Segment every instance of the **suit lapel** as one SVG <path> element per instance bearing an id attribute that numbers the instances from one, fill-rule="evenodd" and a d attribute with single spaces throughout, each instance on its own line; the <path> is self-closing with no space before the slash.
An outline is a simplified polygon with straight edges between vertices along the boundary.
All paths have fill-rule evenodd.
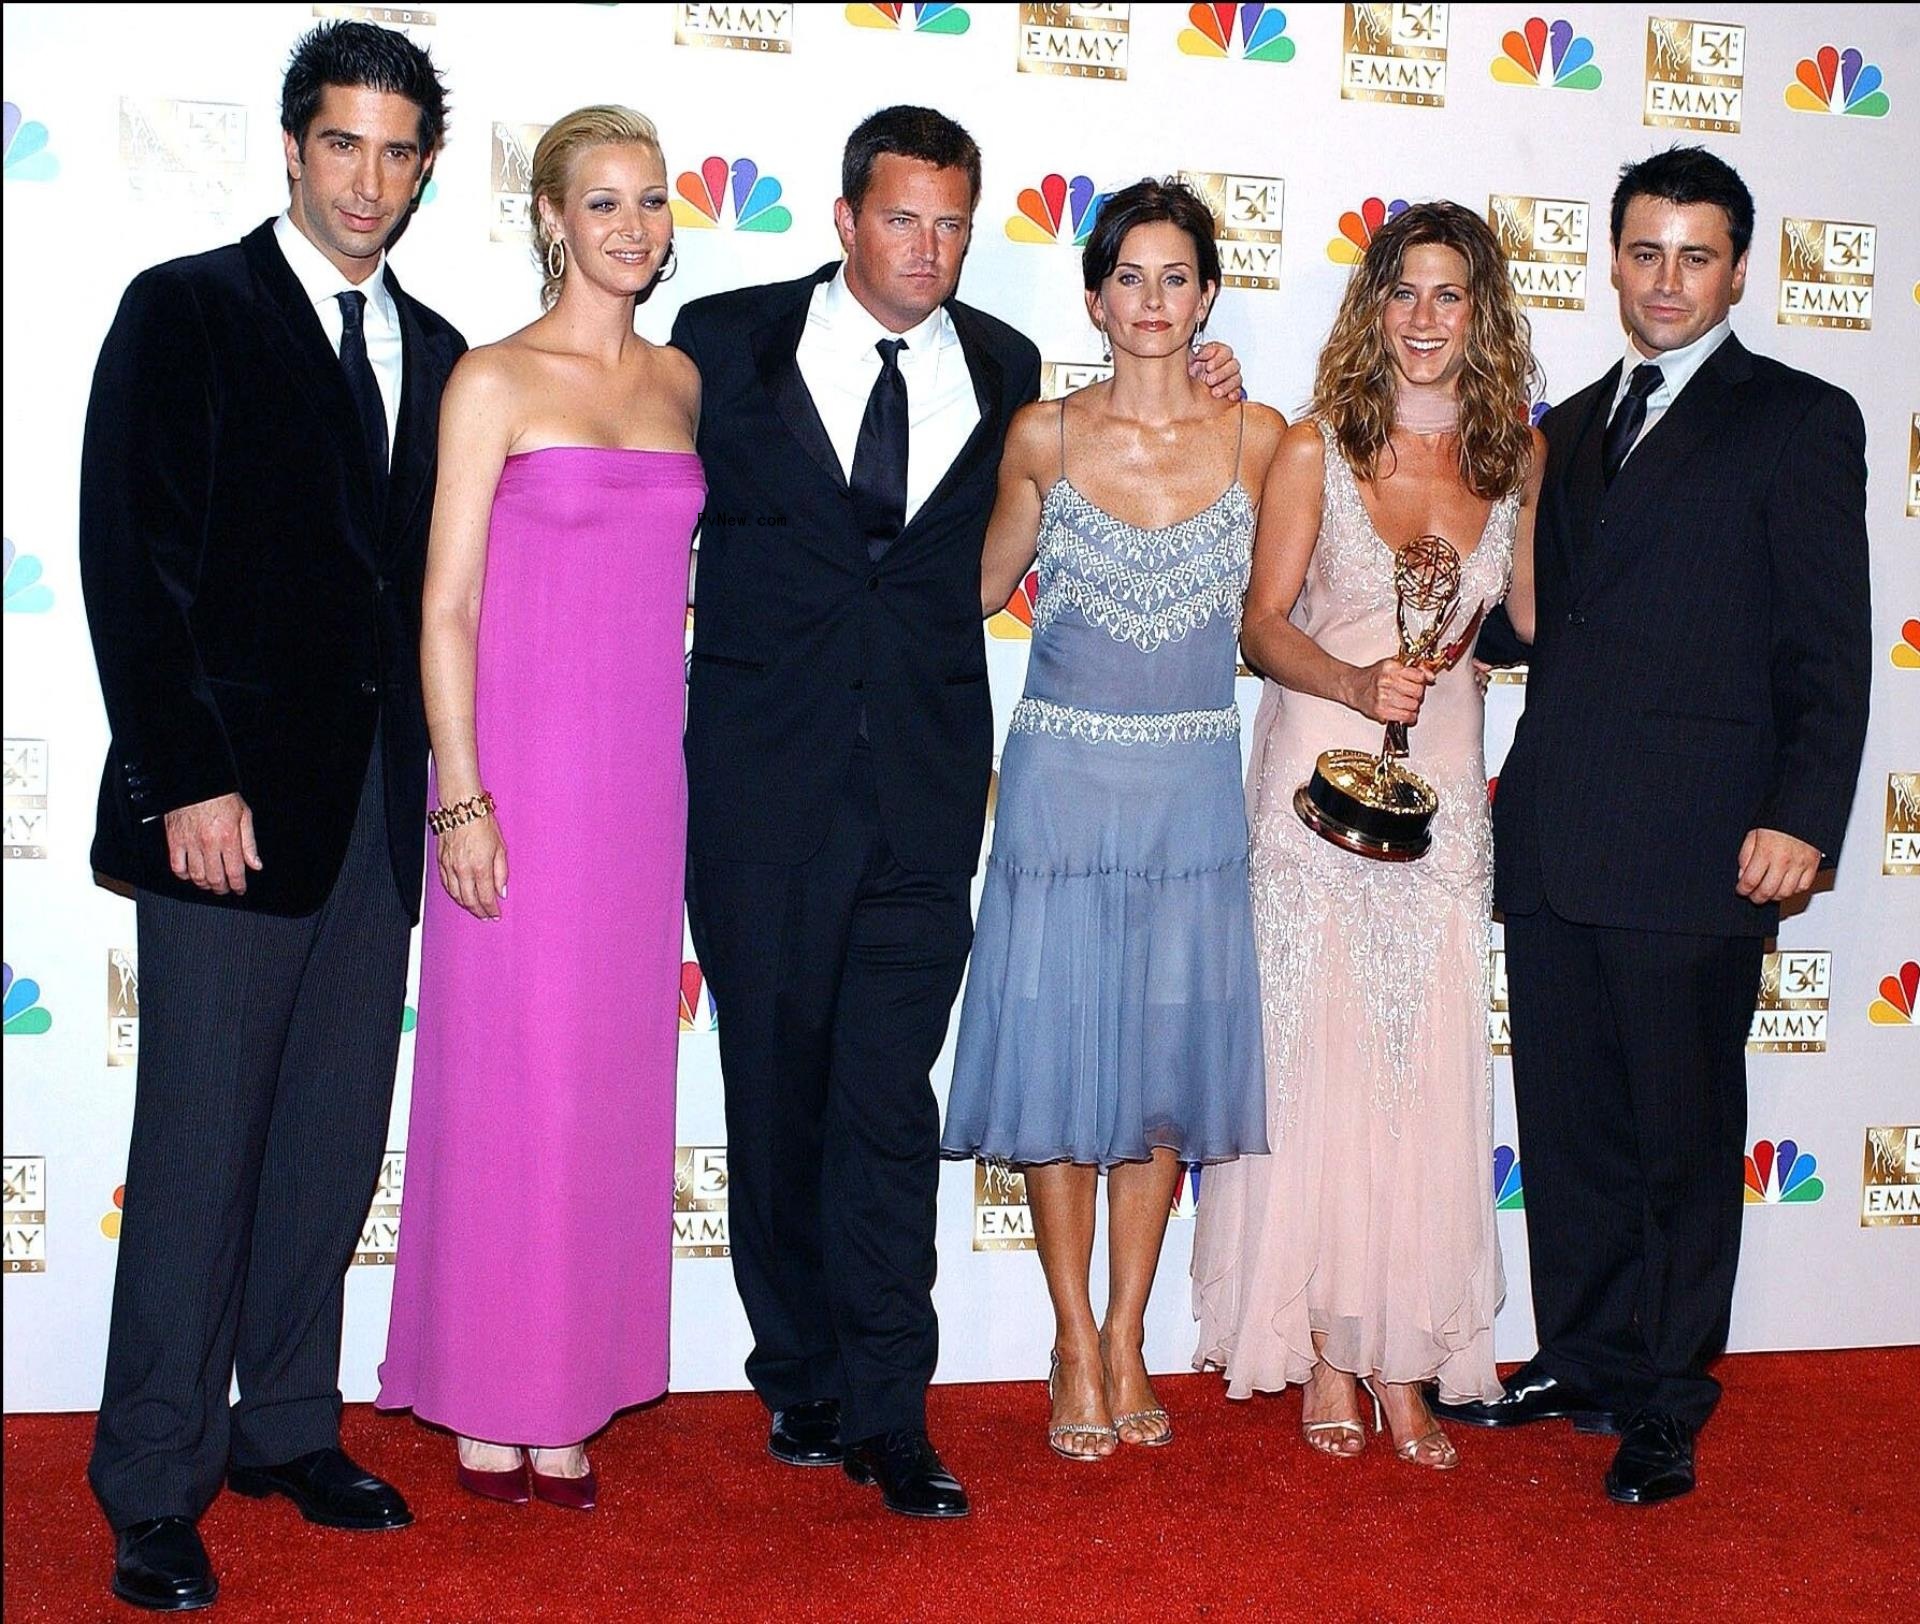
<path id="1" fill-rule="evenodd" d="M 932 511 L 983 456 L 999 445 L 1006 426 L 1001 417 L 1003 367 L 988 345 L 970 307 L 950 300 L 947 307 L 968 367 L 980 415 L 974 429 L 937 484 L 907 525 L 902 537 L 913 530 L 923 516 Z"/>
<path id="2" fill-rule="evenodd" d="M 305 293 L 274 238 L 271 220 L 243 238 L 242 247 L 254 276 L 267 296 L 262 302 L 263 328 L 311 406 L 328 427 L 359 522 L 349 540 L 364 556 L 373 559 L 380 527 L 372 471 L 368 465 L 357 416 L 340 363 Z"/>
<path id="3" fill-rule="evenodd" d="M 1588 401 L 1574 412 L 1573 437 L 1562 477 L 1564 520 L 1554 528 L 1568 580 L 1578 584 L 1593 553 L 1593 527 L 1605 494 L 1602 461 L 1604 428 L 1620 369 L 1618 364 L 1590 388 Z"/>
<path id="4" fill-rule="evenodd" d="M 397 435 L 390 463 L 382 554 L 389 554 L 398 539 L 408 534 L 413 515 L 429 485 L 437 437 L 437 406 L 446 371 L 442 355 L 430 348 L 410 302 L 390 268 L 383 273 L 399 314 L 403 345 L 403 377 Z"/>
<path id="5" fill-rule="evenodd" d="M 1751 356 L 1731 333 L 1715 352 L 1700 365 L 1683 390 L 1633 450 L 1605 495 L 1601 509 L 1625 536 L 1637 536 L 1646 527 L 1633 525 L 1633 519 L 1674 477 L 1681 477 L 1698 447 L 1719 422 L 1734 386 L 1752 374 Z"/>
<path id="6" fill-rule="evenodd" d="M 814 287 L 831 277 L 837 267 L 827 266 L 810 280 L 793 285 L 795 301 L 752 334 L 751 346 L 758 375 L 776 411 L 799 444 L 842 493 L 848 489 L 847 477 L 798 366 L 797 349 L 804 331 Z"/>

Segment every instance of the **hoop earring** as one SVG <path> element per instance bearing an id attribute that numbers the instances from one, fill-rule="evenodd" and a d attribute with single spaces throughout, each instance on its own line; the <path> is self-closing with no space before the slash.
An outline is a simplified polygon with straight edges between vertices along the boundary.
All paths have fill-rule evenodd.
<path id="1" fill-rule="evenodd" d="M 545 258 L 545 267 L 549 281 L 561 281 L 564 277 L 566 266 L 566 251 L 564 242 L 557 238 L 550 241 Z M 556 255 L 559 261 L 556 265 Z"/>
<path id="2" fill-rule="evenodd" d="M 677 272 L 677 256 L 676 245 L 670 241 L 667 253 L 654 280 L 655 285 L 671 280 Z"/>

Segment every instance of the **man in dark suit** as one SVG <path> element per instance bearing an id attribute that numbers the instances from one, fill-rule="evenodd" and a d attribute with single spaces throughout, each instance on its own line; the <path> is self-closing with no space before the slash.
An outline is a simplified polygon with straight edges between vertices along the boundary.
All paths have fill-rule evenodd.
<path id="1" fill-rule="evenodd" d="M 1730 333 L 1729 310 L 1744 286 L 1754 204 L 1738 174 L 1704 149 L 1681 147 L 1626 167 L 1611 206 L 1614 275 L 1631 344 L 1626 360 L 1545 417 L 1548 460 L 1535 546 L 1536 612 L 1531 651 L 1489 635 L 1482 658 L 1529 660 L 1528 700 L 1495 797 L 1496 906 L 1504 912 L 1515 1084 L 1539 1353 L 1492 1402 L 1437 1407 L 1454 1418 L 1498 1427 L 1558 1416 L 1623 1435 L 1606 1488 L 1621 1503 L 1652 1504 L 1694 1487 L 1693 1442 L 1720 1394 L 1707 1369 L 1726 1341 L 1744 1208 L 1745 1040 L 1778 904 L 1803 894 L 1840 850 L 1865 734 L 1870 658 L 1864 428 L 1853 399 L 1828 383 L 1751 353 Z"/>
<path id="2" fill-rule="evenodd" d="M 444 129 L 444 93 L 428 55 L 400 34 L 358 22 L 317 27 L 297 47 L 283 86 L 288 212 L 232 246 L 146 271 L 130 286 L 98 360 L 82 462 L 79 556 L 111 738 L 92 857 L 99 873 L 135 888 L 144 1026 L 103 1400 L 88 1476 L 117 1536 L 115 1594 L 159 1611 L 206 1606 L 218 1588 L 194 1522 L 219 1488 L 288 1495 L 310 1521 L 341 1528 L 397 1528 L 411 1520 L 402 1498 L 338 1448 L 343 1280 L 382 1158 L 401 1023 L 409 934 L 421 891 L 426 750 L 416 647 L 440 390 L 464 343 L 446 322 L 403 292 L 383 257 L 423 188 Z"/>
<path id="3" fill-rule="evenodd" d="M 979 149 L 961 126 L 929 109 L 893 106 L 868 118 L 848 140 L 835 219 L 846 259 L 799 280 L 698 299 L 680 312 L 671 341 L 698 364 L 704 389 L 698 446 L 710 487 L 701 535 L 687 730 L 690 928 L 719 1012 L 728 1133 L 731 1258 L 755 1339 L 747 1375 L 773 1413 L 769 1451 L 790 1465 L 840 1465 L 858 1483 L 878 1482 L 891 1510 L 929 1518 L 965 1515 L 968 1499 L 926 1437 L 925 1394 L 938 1354 L 933 1300 L 939 1121 L 928 1073 L 941 1048 L 971 938 L 970 879 L 979 857 L 990 771 L 992 719 L 979 611 L 981 553 L 1008 420 L 1039 393 L 1039 355 L 1020 333 L 954 298 L 981 186 Z M 1215 362 L 1229 393 L 1238 371 Z"/>

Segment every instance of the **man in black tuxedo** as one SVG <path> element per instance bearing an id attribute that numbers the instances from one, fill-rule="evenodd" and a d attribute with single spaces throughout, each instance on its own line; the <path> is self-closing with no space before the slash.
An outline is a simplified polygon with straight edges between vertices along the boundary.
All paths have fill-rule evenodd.
<path id="1" fill-rule="evenodd" d="M 730 1239 L 735 1275 L 756 1340 L 746 1372 L 773 1414 L 769 1451 L 790 1465 L 841 1465 L 857 1483 L 879 1482 L 890 1509 L 927 1518 L 965 1515 L 968 1499 L 926 1437 L 925 1394 L 938 1354 L 933 1304 L 939 1118 L 928 1075 L 942 1045 L 971 938 L 970 879 L 979 858 L 991 764 L 992 718 L 979 611 L 981 554 L 1008 420 L 1039 393 L 1039 354 L 1014 329 L 954 298 L 982 182 L 978 148 L 962 127 L 928 108 L 892 107 L 871 116 L 849 137 L 835 219 L 846 259 L 798 280 L 699 299 L 681 310 L 671 341 L 698 364 L 704 388 L 698 446 L 710 488 L 701 532 L 687 730 L 690 926 L 720 1014 L 728 1134 Z M 1239 370 L 1215 359 L 1219 391 L 1233 392 Z"/>
<path id="2" fill-rule="evenodd" d="M 1621 1503 L 1650 1504 L 1693 1488 L 1693 1441 L 1720 1393 L 1707 1369 L 1726 1341 L 1744 1208 L 1745 1040 L 1779 903 L 1804 894 L 1840 850 L 1868 718 L 1870 641 L 1863 421 L 1850 395 L 1748 350 L 1731 333 L 1728 314 L 1745 281 L 1754 204 L 1736 172 L 1701 148 L 1677 148 L 1626 167 L 1611 204 L 1614 275 L 1631 344 L 1627 360 L 1547 415 L 1548 461 L 1535 546 L 1536 608 L 1530 653 L 1490 628 L 1481 657 L 1529 660 L 1528 700 L 1495 797 L 1496 906 L 1504 912 L 1514 1073 L 1539 1352 L 1493 1402 L 1437 1407 L 1454 1418 L 1497 1427 L 1557 1416 L 1623 1435 L 1606 1488 Z"/>
<path id="3" fill-rule="evenodd" d="M 400 1495 L 340 1451 L 338 1377 L 344 1277 L 383 1156 L 401 1024 L 409 935 L 421 891 L 426 751 L 416 648 L 441 388 L 464 343 L 444 320 L 403 292 L 383 257 L 425 185 L 444 128 L 445 94 L 427 54 L 396 32 L 346 21 L 314 29 L 297 46 L 282 89 L 289 209 L 238 244 L 147 270 L 130 286 L 98 360 L 83 450 L 79 548 L 87 608 L 112 740 L 100 794 L 94 868 L 135 889 L 144 1024 L 105 1383 L 89 1477 L 117 1537 L 115 1594 L 159 1611 L 206 1606 L 218 1588 L 194 1523 L 225 1477 L 242 1494 L 285 1493 L 310 1521 L 341 1528 L 398 1528 L 412 1519 Z"/>

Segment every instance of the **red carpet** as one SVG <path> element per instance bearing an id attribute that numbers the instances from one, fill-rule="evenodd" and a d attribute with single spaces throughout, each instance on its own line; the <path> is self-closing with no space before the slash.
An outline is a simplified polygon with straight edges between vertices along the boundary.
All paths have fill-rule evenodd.
<path id="1" fill-rule="evenodd" d="M 1719 1369 L 1729 1391 L 1700 1451 L 1701 1489 L 1689 1499 L 1645 1511 L 1611 1506 L 1599 1488 L 1612 1443 L 1553 1424 L 1500 1435 L 1455 1428 L 1462 1468 L 1438 1475 L 1399 1462 L 1377 1441 L 1355 1462 L 1323 1461 L 1299 1440 L 1295 1396 L 1230 1404 L 1215 1377 L 1166 1378 L 1159 1388 L 1179 1427 L 1172 1447 L 1087 1466 L 1048 1455 L 1040 1384 L 935 1388 L 934 1436 L 975 1497 L 976 1515 L 962 1524 L 909 1523 L 834 1472 L 784 1469 L 763 1454 L 764 1414 L 747 1394 L 681 1396 L 620 1418 L 594 1447 L 602 1504 L 593 1514 L 483 1505 L 453 1487 L 451 1441 L 405 1420 L 351 1407 L 344 1437 L 350 1451 L 406 1491 L 420 1520 L 400 1534 L 339 1534 L 306 1526 L 287 1502 L 220 1497 L 201 1524 L 223 1583 L 214 1622 L 376 1620 L 423 1624 L 514 1624 L 515 1620 L 832 1621 L 937 1619 L 959 1624 L 1024 1624 L 1025 1620 L 1555 1621 L 1716 1619 L 1716 1624 L 1914 1618 L 1920 1529 L 1920 1349 L 1729 1358 Z M 107 1595 L 111 1543 L 83 1481 L 91 1416 L 22 1416 L 5 1420 L 5 1624 L 140 1618 Z"/>

